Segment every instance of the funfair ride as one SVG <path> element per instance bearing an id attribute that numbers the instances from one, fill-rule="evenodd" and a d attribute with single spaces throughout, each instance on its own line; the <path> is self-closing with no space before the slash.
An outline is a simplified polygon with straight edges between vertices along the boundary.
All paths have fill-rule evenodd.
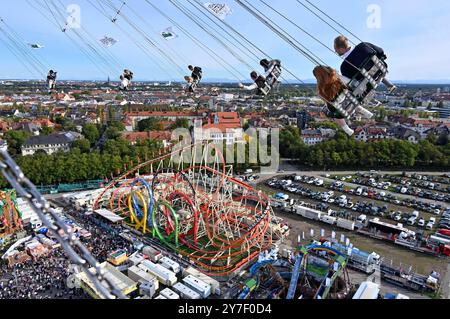
<path id="1" fill-rule="evenodd" d="M 0 191 L 0 238 L 7 236 L 19 231 L 23 228 L 22 221 L 22 216 L 17 206 L 16 197 L 15 191 Z"/>
<path id="2" fill-rule="evenodd" d="M 127 172 L 112 182 L 96 200 L 94 209 L 105 208 L 124 217 L 137 230 L 163 244 L 175 253 L 181 255 L 207 274 L 216 277 L 229 277 L 258 257 L 261 251 L 271 249 L 272 245 L 282 237 L 280 225 L 275 218 L 267 196 L 248 185 L 233 178 L 233 167 L 226 164 L 223 154 L 216 144 L 197 144 L 179 147 L 175 150 L 165 151 L 160 157 L 142 164 Z"/>

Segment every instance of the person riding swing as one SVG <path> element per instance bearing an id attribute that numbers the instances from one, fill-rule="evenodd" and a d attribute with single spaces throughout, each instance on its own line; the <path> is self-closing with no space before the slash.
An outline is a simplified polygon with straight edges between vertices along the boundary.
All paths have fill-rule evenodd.
<path id="1" fill-rule="evenodd" d="M 124 91 L 127 91 L 129 87 L 134 76 L 133 72 L 127 69 L 125 69 L 123 74 L 120 76 L 121 84 L 120 89 Z"/>
<path id="2" fill-rule="evenodd" d="M 256 90 L 256 95 L 263 95 L 265 96 L 269 94 L 273 87 L 277 85 L 278 79 L 281 75 L 281 60 L 274 60 L 270 61 L 266 59 L 260 61 L 260 65 L 264 68 L 265 74 L 263 75 L 258 74 L 256 71 L 252 71 L 250 75 L 251 79 L 256 83 L 252 84 L 254 85 L 246 86 L 241 83 L 239 84 L 239 88 L 251 91 L 252 90 Z"/>

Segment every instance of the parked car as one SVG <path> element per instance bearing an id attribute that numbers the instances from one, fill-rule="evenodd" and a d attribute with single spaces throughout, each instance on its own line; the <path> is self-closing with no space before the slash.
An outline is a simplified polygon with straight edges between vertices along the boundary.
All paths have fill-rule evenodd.
<path id="1" fill-rule="evenodd" d="M 414 216 L 413 216 L 409 218 L 407 222 L 408 225 L 413 226 L 415 225 L 417 218 Z"/>
<path id="2" fill-rule="evenodd" d="M 439 225 L 439 228 L 443 229 L 450 230 L 450 226 L 448 225 Z"/>
<path id="3" fill-rule="evenodd" d="M 357 221 L 361 223 L 365 223 L 367 220 L 367 216 L 365 215 L 360 215 L 357 219 Z"/>
<path id="4" fill-rule="evenodd" d="M 324 181 L 322 179 L 318 179 L 315 183 L 316 186 L 323 186 L 324 185 Z"/>
<path id="5" fill-rule="evenodd" d="M 418 226 L 420 227 L 424 227 L 425 225 L 425 219 L 424 218 L 420 218 L 418 222 Z"/>
<path id="6" fill-rule="evenodd" d="M 431 217 L 428 222 L 426 226 L 426 227 L 428 230 L 432 230 L 434 227 L 436 222 L 436 218 L 432 217 Z"/>

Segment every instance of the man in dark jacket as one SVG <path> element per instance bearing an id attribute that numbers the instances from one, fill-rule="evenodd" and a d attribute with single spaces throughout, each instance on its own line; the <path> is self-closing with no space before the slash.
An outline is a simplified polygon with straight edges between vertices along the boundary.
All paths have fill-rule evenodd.
<path id="1" fill-rule="evenodd" d="M 192 75 L 191 75 L 195 82 L 198 84 L 202 79 L 203 74 L 202 73 L 202 69 L 199 67 L 198 66 L 194 67 L 191 65 L 188 66 L 188 67 L 191 72 L 192 70 Z"/>
<path id="2" fill-rule="evenodd" d="M 267 86 L 269 86 L 269 90 L 273 88 L 278 82 L 277 78 L 273 77 L 272 73 L 275 67 L 281 67 L 281 61 L 277 60 L 269 61 L 265 59 L 260 62 L 263 67 L 266 73 L 263 75 L 258 74 L 256 71 L 251 72 L 250 77 L 255 83 L 249 86 L 246 86 L 241 83 L 239 85 L 240 88 L 246 90 L 256 90 L 256 95 L 266 95 Z"/>
<path id="3" fill-rule="evenodd" d="M 344 61 L 341 67 L 341 74 L 347 78 L 352 79 L 356 76 L 359 81 L 364 77 L 360 73 L 359 69 L 361 69 L 366 61 L 374 55 L 383 61 L 387 59 L 387 57 L 383 49 L 370 43 L 364 42 L 359 44 L 353 48 L 349 44 L 349 40 L 344 36 L 340 36 L 335 39 L 334 45 L 336 53 L 344 59 Z M 383 83 L 387 88 L 391 94 L 396 88 L 386 77 L 383 81 Z"/>
<path id="4" fill-rule="evenodd" d="M 278 81 L 278 79 L 281 75 L 281 61 L 279 60 L 272 60 L 270 61 L 266 59 L 264 59 L 260 61 L 260 65 L 264 68 L 264 72 L 269 72 L 269 70 L 273 70 L 278 67 L 276 74 L 271 73 L 267 76 L 266 80 L 268 83 L 272 88 L 278 86 L 281 82 Z"/>
<path id="5" fill-rule="evenodd" d="M 260 75 L 255 71 L 253 71 L 250 75 L 251 79 L 256 83 L 252 84 L 254 85 L 246 86 L 241 83 L 240 82 L 239 87 L 242 89 L 249 90 L 257 90 L 257 95 L 265 95 L 262 89 L 266 88 L 266 77 L 262 75 Z"/>
<path id="6" fill-rule="evenodd" d="M 47 80 L 48 88 L 49 93 L 51 93 L 54 89 L 55 91 L 56 86 L 57 72 L 50 70 L 47 76 Z"/>

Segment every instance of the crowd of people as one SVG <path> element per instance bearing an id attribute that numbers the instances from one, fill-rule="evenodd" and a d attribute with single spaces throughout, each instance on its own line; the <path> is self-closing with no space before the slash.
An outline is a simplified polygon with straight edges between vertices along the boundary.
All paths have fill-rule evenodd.
<path id="1" fill-rule="evenodd" d="M 131 254 L 135 251 L 133 245 L 121 237 L 119 235 L 122 230 L 121 226 L 114 225 L 106 222 L 94 215 L 85 216 L 84 211 L 77 211 L 73 210 L 70 214 L 81 227 L 91 233 L 91 237 L 88 239 L 83 239 L 85 245 L 91 252 L 94 257 L 101 263 L 106 261 L 109 253 L 119 249 L 127 249 L 128 253 Z"/>
<path id="2" fill-rule="evenodd" d="M 1 264 L 0 271 L 0 299 L 84 299 L 88 297 L 81 289 L 69 289 L 66 284 L 67 279 L 69 275 L 70 262 L 66 257 L 62 250 L 59 248 L 54 250 L 46 257 L 41 258 L 36 261 L 31 260 L 21 264 L 17 264 L 10 268 L 5 264 Z"/>
<path id="3" fill-rule="evenodd" d="M 71 273 L 70 261 L 61 248 L 55 248 L 48 255 L 37 260 L 30 260 L 22 264 L 14 265 L 11 269 L 6 262 L 0 261 L 0 299 L 82 299 L 91 298 L 80 288 L 71 289 L 67 287 L 67 280 Z M 109 253 L 118 249 L 126 249 L 130 253 L 134 252 L 133 245 L 118 235 L 122 229 L 118 226 L 112 225 L 99 219 L 94 215 L 86 216 L 83 211 L 72 211 L 68 217 L 73 219 L 78 225 L 91 233 L 91 238 L 82 238 L 83 243 L 90 250 L 92 255 L 101 263 L 106 261 Z"/>

